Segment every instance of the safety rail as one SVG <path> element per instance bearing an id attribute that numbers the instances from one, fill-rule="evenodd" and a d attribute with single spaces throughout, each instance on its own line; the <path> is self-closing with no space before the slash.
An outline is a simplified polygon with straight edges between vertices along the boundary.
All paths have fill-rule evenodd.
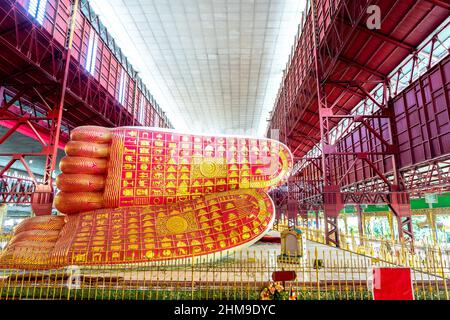
<path id="1" fill-rule="evenodd" d="M 431 274 L 442 275 L 441 269 L 435 267 L 435 263 L 441 263 L 445 269 L 450 261 L 450 250 L 447 246 L 441 245 L 423 243 L 419 245 L 416 244 L 412 247 L 404 242 L 393 239 L 388 239 L 369 237 L 362 237 L 352 234 L 349 235 L 339 232 L 340 242 L 340 249 L 349 252 L 366 256 L 376 260 L 383 261 L 394 265 L 403 266 L 425 270 Z M 321 229 L 315 229 L 298 226 L 298 228 L 303 231 L 307 240 L 322 244 L 326 244 L 325 232 Z M 276 230 L 281 231 L 288 229 L 288 225 L 279 223 L 274 226 Z"/>
<path id="2" fill-rule="evenodd" d="M 434 66 L 450 53 L 450 18 L 448 18 L 444 24 L 440 27 L 423 43 L 401 64 L 394 70 L 388 78 L 388 82 L 391 90 L 391 97 L 395 97 L 416 80 L 423 74 Z"/>
<path id="3" fill-rule="evenodd" d="M 0 203 L 22 203 L 31 202 L 31 198 L 36 189 L 36 185 L 34 181 L 24 178 L 13 177 L 4 175 L 0 177 Z"/>
<path id="4" fill-rule="evenodd" d="M 372 299 L 372 293 L 368 286 L 373 267 L 394 267 L 398 265 L 346 251 L 318 247 L 307 250 L 301 259 L 283 259 L 283 263 L 277 260 L 280 250 L 265 249 L 264 245 L 256 245 L 249 250 L 227 255 L 216 254 L 208 258 L 199 258 L 171 261 L 150 262 L 138 264 L 77 266 L 72 265 L 68 268 L 24 270 L 11 268 L 4 264 L 0 270 L 0 299 L 9 300 L 29 299 L 64 300 L 125 300 L 164 299 L 178 300 L 189 299 L 224 299 L 228 300 L 245 299 L 261 299 L 261 293 L 272 281 L 273 272 L 284 270 L 294 271 L 296 275 L 295 280 L 282 283 L 284 290 L 280 292 L 280 299 L 319 300 L 355 300 Z M 413 266 L 411 270 L 415 299 L 436 300 L 449 299 L 448 280 L 450 273 L 448 260 L 436 260 L 426 259 Z"/>
<path id="5" fill-rule="evenodd" d="M 55 185 L 53 191 L 46 191 L 41 188 L 37 187 L 37 183 L 41 182 L 41 179 L 34 181 L 27 178 L 8 176 L 4 175 L 0 177 L 0 204 L 30 204 L 34 201 L 37 201 L 47 199 L 53 199 L 54 195 L 58 192 L 58 188 Z"/>
<path id="6" fill-rule="evenodd" d="M 344 229 L 339 228 L 339 236 L 347 239 L 351 239 L 351 243 L 355 243 L 362 244 L 367 242 L 380 243 L 390 242 L 389 244 L 402 246 L 402 244 L 392 233 L 392 229 L 391 229 L 387 235 L 374 235 L 369 232 L 364 231 L 364 237 L 352 231 L 350 233 L 341 231 Z M 425 237 L 421 240 L 416 240 L 414 243 L 414 248 L 431 250 L 441 248 L 445 253 L 450 246 L 450 242 L 441 239 L 439 240 L 429 240 L 433 238 L 431 235 L 430 238 Z M 319 222 L 312 218 L 308 218 L 308 227 L 307 227 L 299 222 L 296 227 L 302 229 L 307 234 L 315 234 L 315 236 L 310 239 L 315 241 L 322 238 L 324 230 L 323 229 L 323 218 L 321 217 Z M 273 229 L 278 231 L 282 231 L 287 229 L 294 224 L 283 216 L 275 222 Z M 425 215 L 427 211 L 431 210 L 437 213 L 448 214 L 448 208 L 437 208 L 435 209 L 419 209 L 413 210 L 413 215 L 419 215 L 418 211 Z M 388 212 L 375 212 L 378 214 L 392 215 L 392 212 L 386 211 Z M 319 228 L 314 226 L 315 222 L 319 224 Z M 364 213 L 364 215 L 370 217 L 370 213 Z M 393 228 L 392 224 L 390 228 Z M 318 242 L 323 242 L 319 240 Z"/>

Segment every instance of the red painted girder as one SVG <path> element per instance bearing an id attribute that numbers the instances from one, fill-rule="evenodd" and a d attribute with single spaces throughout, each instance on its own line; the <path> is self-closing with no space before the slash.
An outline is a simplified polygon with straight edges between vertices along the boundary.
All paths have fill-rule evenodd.
<path id="1" fill-rule="evenodd" d="M 432 30 L 432 26 L 438 25 L 437 20 L 442 20 L 443 15 L 443 11 L 439 11 L 435 8 L 433 8 L 433 12 L 432 19 L 429 19 L 430 16 L 428 15 L 427 11 L 423 11 L 427 14 L 427 19 L 423 21 L 426 21 L 427 27 L 425 27 L 422 22 L 421 28 L 427 28 Z M 288 121 L 288 126 L 290 129 L 288 130 L 293 130 L 294 127 L 297 131 L 297 126 L 292 124 L 294 120 L 288 120 L 291 119 L 298 119 L 302 112 L 297 108 L 293 108 L 293 111 L 289 112 L 290 116 L 287 121 Z M 276 125 L 276 123 L 282 123 L 283 113 L 279 111 L 281 110 L 279 104 L 274 112 L 273 119 L 277 119 L 277 121 L 273 121 L 273 124 Z M 420 10 L 424 9 L 427 5 L 421 2 L 419 6 L 415 5 L 407 9 L 410 11 L 410 16 L 414 16 L 414 10 Z M 307 109 L 309 104 L 304 102 L 299 105 L 303 107 L 304 108 L 300 110 L 305 110 Z M 284 82 L 287 87 L 287 81 L 292 81 L 288 79 L 296 79 L 287 75 Z M 296 144 L 295 144 L 290 148 L 292 149 L 296 149 L 300 151 L 300 146 Z M 397 54 L 394 60 L 397 61 L 401 61 L 401 57 L 398 55 L 402 53 L 397 53 Z M 302 134 L 313 136 L 315 135 L 309 131 L 303 131 L 305 132 Z M 309 64 L 305 63 L 300 64 L 305 68 L 303 69 L 308 69 Z M 417 36 L 413 39 L 416 43 L 421 43 L 418 41 L 423 39 L 418 39 Z M 403 23 L 409 23 L 412 22 L 407 19 L 402 19 Z M 387 75 L 388 68 L 384 67 L 383 73 Z M 296 64 L 292 62 L 293 61 L 295 61 L 295 57 L 291 60 L 292 66 L 293 65 L 299 65 L 298 63 Z M 287 102 L 292 105 L 296 103 L 294 100 Z M 299 47 L 303 49 L 304 48 L 308 46 L 303 44 L 304 45 Z M 351 109 L 351 105 L 347 105 L 347 110 Z M 360 42 L 358 42 L 358 47 L 363 47 Z M 384 59 L 387 60 L 383 62 L 386 67 L 386 61 L 389 61 L 389 59 Z M 304 154 L 305 150 L 298 154 L 300 155 Z M 394 8 L 396 6 L 391 3 L 391 7 Z M 371 51 L 366 48 L 365 52 L 369 52 Z M 344 75 L 346 71 L 342 72 L 342 70 L 339 71 Z M 313 72 L 304 72 L 307 74 L 311 74 Z M 396 26 L 397 29 L 400 30 L 400 26 Z M 302 37 L 300 37 L 299 43 L 301 43 Z M 402 56 L 406 56 L 407 52 L 405 52 Z M 295 88 L 299 88 L 298 85 L 294 85 Z M 380 52 L 377 52 L 377 55 L 380 56 Z M 393 63 L 391 69 L 396 65 L 394 64 Z M 299 52 L 298 47 L 296 51 L 296 53 Z M 418 25 L 417 22 L 415 27 L 418 27 L 419 23 Z M 281 99 L 277 100 L 280 104 Z M 378 44 L 377 47 L 383 47 Z M 307 82 L 305 79 L 302 83 Z M 358 35 L 354 37 L 358 39 Z M 299 93 L 300 96 L 304 93 Z M 396 11 L 393 8 L 392 11 Z M 305 29 L 306 31 L 307 29 L 307 25 Z M 365 89 L 369 90 L 369 87 Z M 311 89 L 307 91 L 311 92 Z M 376 68 L 372 70 L 377 70 Z M 395 3 L 399 3 L 401 2 L 397 2 Z"/>

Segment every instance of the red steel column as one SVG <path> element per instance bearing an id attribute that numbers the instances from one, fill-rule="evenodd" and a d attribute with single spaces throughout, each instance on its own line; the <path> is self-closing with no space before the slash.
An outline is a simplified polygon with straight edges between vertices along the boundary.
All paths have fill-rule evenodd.
<path id="1" fill-rule="evenodd" d="M 400 169 L 400 157 L 398 147 L 396 147 L 391 156 L 393 176 L 393 180 L 389 187 L 389 206 L 396 216 L 398 224 L 398 233 L 400 241 L 408 243 L 410 246 L 411 250 L 414 250 L 414 238 L 412 222 L 412 217 L 410 205 L 410 195 L 408 192 L 403 180 L 401 178 Z M 389 128 L 392 146 L 398 146 L 396 127 L 394 124 L 395 118 L 394 120 L 393 100 L 390 94 L 390 86 L 388 82 L 384 82 L 384 93 L 385 95 L 384 100 L 387 107 L 387 111 L 390 115 L 388 119 L 389 123 Z"/>
<path id="2" fill-rule="evenodd" d="M 138 105 L 138 98 L 137 100 L 138 94 L 138 82 L 137 78 L 138 74 L 136 71 L 135 73 L 130 81 L 133 81 L 134 85 L 133 95 L 132 104 L 132 110 L 131 112 L 133 120 L 132 119 L 132 124 L 135 125 L 137 124 L 139 119 L 137 119 L 140 113 L 140 109 Z M 144 125 L 142 122 L 140 125 Z"/>
<path id="3" fill-rule="evenodd" d="M 65 59 L 63 73 L 60 85 L 60 92 L 58 101 L 51 112 L 51 126 L 48 146 L 47 146 L 45 151 L 47 152 L 43 183 L 36 187 L 36 193 L 32 199 L 32 208 L 35 215 L 46 215 L 51 214 L 52 203 L 53 199 L 53 182 L 52 175 L 56 165 L 57 154 L 60 137 L 61 124 L 65 97 L 68 76 L 71 57 L 71 51 L 73 43 L 73 38 L 79 1 L 75 0 L 72 6 L 71 18 L 69 22 L 69 26 L 66 44 Z"/>
<path id="4" fill-rule="evenodd" d="M 323 72 L 320 59 L 319 44 L 320 46 L 318 19 L 317 4 L 317 0 L 312 0 L 311 4 L 313 27 L 314 61 L 317 96 L 319 115 L 322 154 L 321 158 L 322 162 L 323 194 L 323 206 L 324 216 L 325 238 L 326 244 L 333 245 L 339 247 L 338 216 L 339 212 L 343 207 L 341 194 L 338 186 L 333 183 L 331 175 L 331 166 L 329 154 L 333 152 L 333 147 L 330 142 L 329 135 L 330 128 L 329 117 L 333 115 L 332 109 L 328 107 L 326 97 L 325 86 L 322 80 L 323 76 Z"/>
<path id="5" fill-rule="evenodd" d="M 358 228 L 359 236 L 362 242 L 362 239 L 364 235 L 363 214 L 360 203 L 356 205 L 357 210 Z"/>

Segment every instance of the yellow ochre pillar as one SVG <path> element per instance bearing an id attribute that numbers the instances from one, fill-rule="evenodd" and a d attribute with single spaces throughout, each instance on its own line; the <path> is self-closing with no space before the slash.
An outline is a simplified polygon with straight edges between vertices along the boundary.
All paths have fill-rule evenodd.
<path id="1" fill-rule="evenodd" d="M 436 244 L 438 243 L 437 236 L 437 231 L 436 226 L 435 215 L 432 209 L 430 208 L 431 209 L 427 210 L 427 220 L 430 228 L 431 238 L 434 244 Z"/>
<path id="2" fill-rule="evenodd" d="M 344 227 L 344 234 L 347 235 L 348 233 L 348 226 L 347 217 L 344 213 L 343 217 Z"/>
<path id="3" fill-rule="evenodd" d="M 392 241 L 395 241 L 394 224 L 394 219 L 393 212 L 391 212 L 389 211 L 387 215 L 388 216 L 388 220 L 390 232 Z"/>
<path id="4" fill-rule="evenodd" d="M 362 245 L 363 245 L 364 234 L 365 224 L 365 220 L 364 215 L 362 211 L 361 205 L 357 204 L 356 206 L 357 212 L 358 227 L 359 237 L 359 244 Z"/>
<path id="5" fill-rule="evenodd" d="M 7 214 L 7 204 L 0 204 L 0 233 L 2 233 L 3 229 L 3 224 Z"/>

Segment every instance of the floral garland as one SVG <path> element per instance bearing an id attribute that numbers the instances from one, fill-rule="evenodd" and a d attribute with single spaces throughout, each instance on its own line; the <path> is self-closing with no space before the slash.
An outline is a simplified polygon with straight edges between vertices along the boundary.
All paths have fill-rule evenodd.
<path id="1" fill-rule="evenodd" d="M 260 296 L 261 300 L 285 300 L 286 298 L 286 292 L 284 291 L 284 287 L 278 282 L 270 282 L 269 284 L 260 291 Z"/>

